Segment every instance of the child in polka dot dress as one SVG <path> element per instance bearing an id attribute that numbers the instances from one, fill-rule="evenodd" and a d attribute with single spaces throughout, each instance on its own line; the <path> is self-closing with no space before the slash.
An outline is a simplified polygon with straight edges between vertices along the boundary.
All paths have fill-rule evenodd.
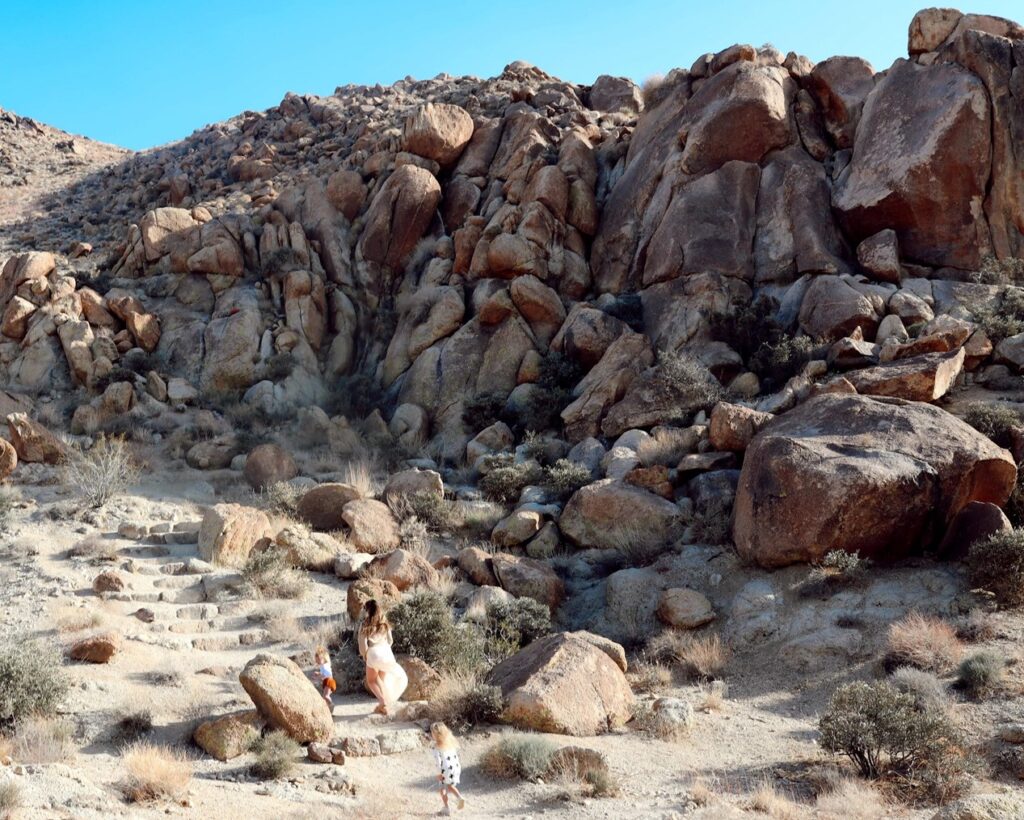
<path id="1" fill-rule="evenodd" d="M 465 807 L 466 802 L 458 789 L 461 773 L 461 765 L 458 753 L 458 745 L 451 731 L 444 723 L 436 722 L 431 725 L 430 732 L 433 743 L 435 759 L 440 769 L 437 779 L 440 784 L 440 795 L 444 805 L 444 813 L 449 814 L 451 810 L 449 804 L 449 795 L 455 796 L 457 803 L 457 808 L 461 810 Z"/>

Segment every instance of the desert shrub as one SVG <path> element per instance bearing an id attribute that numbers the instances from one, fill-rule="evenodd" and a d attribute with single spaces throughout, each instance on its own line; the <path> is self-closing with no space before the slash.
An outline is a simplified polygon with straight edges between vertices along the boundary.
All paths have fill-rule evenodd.
<path id="1" fill-rule="evenodd" d="M 518 500 L 522 491 L 526 486 L 538 484 L 543 480 L 543 473 L 536 462 L 528 461 L 516 464 L 509 455 L 504 457 L 492 457 L 492 463 L 499 465 L 492 468 L 480 479 L 478 486 L 481 492 L 490 500 L 502 503 L 512 503 Z"/>
<path id="2" fill-rule="evenodd" d="M 282 381 L 292 374 L 298 364 L 298 360 L 292 352 L 279 352 L 270 356 L 263 364 L 261 370 L 261 378 L 275 382 Z"/>
<path id="3" fill-rule="evenodd" d="M 393 628 L 394 642 L 393 648 L 396 654 L 407 654 L 420 658 L 439 671 L 460 672 L 471 672 L 482 664 L 484 652 L 483 641 L 474 628 L 468 625 L 462 626 L 456 624 L 451 608 L 443 596 L 434 591 L 422 591 L 407 597 L 389 611 L 388 616 Z"/>
<path id="4" fill-rule="evenodd" d="M 724 499 L 712 498 L 704 504 L 701 508 L 695 509 L 688 522 L 689 536 L 693 543 L 712 545 L 719 545 L 727 543 L 731 536 L 731 508 Z"/>
<path id="5" fill-rule="evenodd" d="M 187 795 L 192 776 L 192 765 L 182 751 L 141 741 L 123 751 L 122 760 L 127 776 L 122 790 L 128 802 L 146 802 L 160 800 L 182 801 Z"/>
<path id="6" fill-rule="evenodd" d="M 350 419 L 362 419 L 384 404 L 384 392 L 373 377 L 362 373 L 358 373 L 348 376 L 340 377 L 330 386 L 327 399 L 322 406 L 329 416 L 341 415 Z"/>
<path id="7" fill-rule="evenodd" d="M 442 721 L 456 731 L 464 731 L 479 725 L 497 723 L 504 707 L 504 699 L 500 688 L 485 683 L 474 673 L 445 673 L 442 677 L 439 685 L 429 700 L 428 709 L 429 716 L 432 721 Z"/>
<path id="8" fill-rule="evenodd" d="M 175 669 L 169 670 L 158 670 L 151 672 L 146 675 L 148 682 L 156 686 L 181 687 L 186 686 L 186 678 L 182 671 Z"/>
<path id="9" fill-rule="evenodd" d="M 296 270 L 307 270 L 310 261 L 296 250 L 290 247 L 280 247 L 262 256 L 261 261 L 262 274 L 266 277 L 280 276 Z"/>
<path id="10" fill-rule="evenodd" d="M 287 482 L 276 482 L 259 491 L 259 501 L 261 506 L 270 511 L 280 515 L 290 516 L 295 514 L 299 500 L 301 499 L 302 493 L 297 487 Z"/>
<path id="11" fill-rule="evenodd" d="M 1019 607 L 1024 605 L 1024 528 L 998 533 L 983 541 L 973 544 L 969 550 L 967 562 L 971 584 L 992 593 L 999 603 L 1009 607 Z"/>
<path id="12" fill-rule="evenodd" d="M 141 740 L 152 731 L 153 725 L 152 713 L 147 709 L 129 712 L 125 714 L 116 721 L 112 734 L 112 742 L 119 748 L 131 745 Z"/>
<path id="13" fill-rule="evenodd" d="M 8 486 L 0 486 L 0 530 L 6 529 L 10 522 L 13 512 L 18 506 L 22 500 L 21 492 L 16 488 Z"/>
<path id="14" fill-rule="evenodd" d="M 476 433 L 503 419 L 506 397 L 492 392 L 475 396 L 465 401 L 462 414 L 462 418 L 467 430 Z"/>
<path id="15" fill-rule="evenodd" d="M 591 483 L 593 479 L 589 469 L 583 465 L 572 462 L 567 459 L 560 459 L 544 470 L 543 486 L 559 499 L 566 499 L 582 487 Z"/>
<path id="16" fill-rule="evenodd" d="M 508 602 L 494 602 L 487 607 L 485 632 L 486 654 L 491 660 L 498 661 L 510 656 L 533 641 L 549 632 L 551 627 L 550 612 L 547 606 L 527 597 L 521 597 Z"/>
<path id="17" fill-rule="evenodd" d="M 65 719 L 40 715 L 36 715 L 19 722 L 16 727 L 14 739 L 14 756 L 20 763 L 37 764 L 61 762 L 73 757 L 72 725 Z"/>
<path id="18" fill-rule="evenodd" d="M 796 820 L 801 814 L 800 807 L 789 798 L 779 792 L 773 784 L 766 779 L 758 787 L 751 796 L 750 803 L 750 809 L 769 815 L 774 820 Z"/>
<path id="19" fill-rule="evenodd" d="M 1024 289 L 1017 287 L 1012 287 L 1005 290 L 997 307 L 978 307 L 973 312 L 975 320 L 991 341 L 996 344 L 1008 337 L 1024 332 Z"/>
<path id="20" fill-rule="evenodd" d="M 300 745 L 285 732 L 281 730 L 275 730 L 256 740 L 250 749 L 256 757 L 250 768 L 251 774 L 262 780 L 277 780 L 288 776 L 296 769 L 296 758 L 301 750 Z"/>
<path id="21" fill-rule="evenodd" d="M 669 742 L 677 742 L 688 736 L 692 729 L 692 720 L 684 720 L 666 710 L 654 710 L 652 701 L 643 700 L 636 702 L 633 708 L 631 724 L 635 730 L 648 736 Z"/>
<path id="22" fill-rule="evenodd" d="M 64 672 L 60 655 L 54 647 L 38 642 L 9 638 L 0 645 L 0 729 L 5 729 L 34 715 L 52 713 L 67 693 L 69 682 Z"/>
<path id="23" fill-rule="evenodd" d="M 356 637 L 350 632 L 346 639 L 340 641 L 336 647 L 331 648 L 332 667 L 337 687 L 338 694 L 355 694 L 364 691 L 365 665 L 358 653 Z"/>
<path id="24" fill-rule="evenodd" d="M 912 612 L 901 620 L 890 625 L 888 633 L 887 650 L 885 665 L 887 669 L 895 669 L 901 666 L 908 666 L 941 674 L 951 671 L 960 660 L 963 650 L 954 627 L 941 619 Z"/>
<path id="25" fill-rule="evenodd" d="M 572 400 L 572 390 L 584 375 L 583 368 L 576 362 L 553 350 L 541 360 L 537 382 L 520 413 L 516 425 L 518 429 L 538 431 L 561 428 L 561 412 Z"/>
<path id="26" fill-rule="evenodd" d="M 1011 444 L 1011 428 L 1024 425 L 1024 419 L 1017 409 L 996 403 L 980 402 L 974 402 L 969 405 L 963 415 L 963 420 L 972 427 L 999 445 L 1008 448 Z"/>
<path id="27" fill-rule="evenodd" d="M 463 518 L 461 508 L 455 501 L 433 493 L 422 492 L 398 497 L 392 506 L 399 518 L 414 516 L 425 524 L 431 532 L 442 533 L 450 533 L 462 528 Z"/>
<path id="28" fill-rule="evenodd" d="M 547 774 L 554 754 L 557 748 L 551 741 L 539 736 L 515 733 L 505 735 L 485 752 L 481 760 L 481 768 L 489 775 L 505 779 L 516 779 L 530 781 L 538 780 Z"/>
<path id="29" fill-rule="evenodd" d="M 1008 519 L 1014 527 L 1024 527 L 1024 470 L 1018 470 L 1018 473 L 1015 485 L 1008 500 L 1003 509 Z"/>
<path id="30" fill-rule="evenodd" d="M 957 625 L 957 635 L 961 640 L 973 643 L 983 642 L 993 639 L 997 633 L 996 627 L 988 614 L 981 609 L 974 608 Z"/>
<path id="31" fill-rule="evenodd" d="M 971 698 L 981 698 L 990 694 L 1000 686 L 1005 675 L 1006 661 L 1004 657 L 994 652 L 988 651 L 980 651 L 966 658 L 959 666 L 956 686 Z"/>
<path id="32" fill-rule="evenodd" d="M 657 379 L 659 388 L 665 393 L 666 413 L 665 422 L 673 421 L 684 422 L 696 411 L 709 408 L 724 395 L 721 385 L 704 364 L 691 355 L 668 351 L 659 351 L 657 363 Z"/>
<path id="33" fill-rule="evenodd" d="M 967 788 L 969 764 L 959 732 L 943 711 L 920 710 L 914 695 L 901 692 L 886 681 L 871 683 L 855 682 L 836 689 L 819 723 L 823 749 L 849 757 L 858 767 L 863 776 L 899 775 L 908 789 L 935 800 L 948 799 Z"/>
<path id="34" fill-rule="evenodd" d="M 126 442 L 123 438 L 100 436 L 88 451 L 72 449 L 64 466 L 64 483 L 88 506 L 98 508 L 120 495 L 136 480 L 139 470 Z"/>
<path id="35" fill-rule="evenodd" d="M 308 591 L 309 581 L 306 575 L 291 565 L 286 551 L 273 548 L 255 551 L 250 554 L 241 570 L 242 580 L 253 597 L 296 599 L 303 597 Z"/>
<path id="36" fill-rule="evenodd" d="M 806 363 L 813 359 L 817 347 L 813 340 L 805 336 L 785 336 L 773 343 L 764 345 L 754 354 L 749 363 L 750 369 L 760 377 L 763 388 L 767 390 L 777 390 L 782 388 L 788 380 L 799 373 Z"/>
<path id="37" fill-rule="evenodd" d="M 641 86 L 641 93 L 645 110 L 649 110 L 657 106 L 664 98 L 667 93 L 664 76 L 660 74 L 654 74 L 644 80 Z"/>
<path id="38" fill-rule="evenodd" d="M 922 711 L 947 711 L 950 705 L 946 692 L 945 686 L 935 673 L 908 666 L 902 666 L 894 670 L 891 676 L 891 681 L 894 687 L 900 692 L 911 695 L 914 699 L 916 708 Z"/>
<path id="39" fill-rule="evenodd" d="M 20 787 L 14 780 L 6 780 L 0 783 L 0 818 L 13 818 L 17 809 L 21 808 L 22 802 L 22 795 Z"/>
<path id="40" fill-rule="evenodd" d="M 1024 283 L 1024 259 L 1013 258 L 999 259 L 992 255 L 986 255 L 982 257 L 979 269 L 971 274 L 970 281 L 981 284 L 999 285 Z"/>

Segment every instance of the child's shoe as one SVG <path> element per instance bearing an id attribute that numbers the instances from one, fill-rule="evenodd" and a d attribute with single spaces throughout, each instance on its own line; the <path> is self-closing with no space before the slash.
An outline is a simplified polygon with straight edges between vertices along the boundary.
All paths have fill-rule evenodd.
<path id="1" fill-rule="evenodd" d="M 466 803 L 465 799 L 460 797 L 458 800 L 457 805 L 458 810 L 462 811 L 465 807 Z"/>

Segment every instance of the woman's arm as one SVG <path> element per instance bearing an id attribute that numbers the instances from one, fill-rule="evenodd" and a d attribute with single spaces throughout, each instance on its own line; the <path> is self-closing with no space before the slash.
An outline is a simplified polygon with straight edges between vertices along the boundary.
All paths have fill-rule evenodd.
<path id="1" fill-rule="evenodd" d="M 393 636 L 391 627 L 389 626 L 386 633 L 386 639 L 389 646 L 393 644 Z"/>
<path id="2" fill-rule="evenodd" d="M 360 630 L 357 641 L 358 645 L 358 650 L 360 657 L 365 658 L 367 650 L 366 637 L 364 633 Z"/>

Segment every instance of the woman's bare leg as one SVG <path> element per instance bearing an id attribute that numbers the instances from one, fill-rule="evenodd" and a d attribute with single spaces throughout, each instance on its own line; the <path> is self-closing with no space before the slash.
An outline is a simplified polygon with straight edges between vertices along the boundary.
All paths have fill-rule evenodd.
<path id="1" fill-rule="evenodd" d="M 379 704 L 383 704 L 383 699 L 378 677 L 378 671 L 370 667 L 367 667 L 366 678 L 366 683 L 367 687 L 379 702 Z"/>

